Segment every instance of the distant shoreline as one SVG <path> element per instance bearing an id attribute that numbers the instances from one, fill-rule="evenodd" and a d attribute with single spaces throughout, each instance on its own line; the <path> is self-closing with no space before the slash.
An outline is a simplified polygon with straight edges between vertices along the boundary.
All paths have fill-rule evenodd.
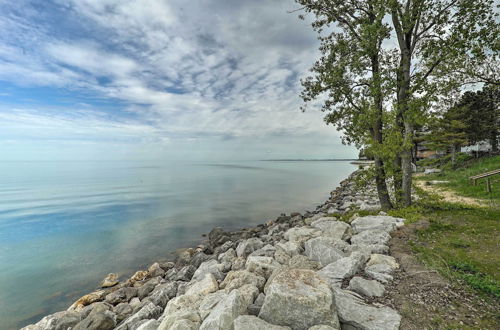
<path id="1" fill-rule="evenodd" d="M 302 162 L 308 162 L 327 161 L 360 161 L 357 159 L 264 159 L 259 161 L 279 162 L 289 161 Z"/>

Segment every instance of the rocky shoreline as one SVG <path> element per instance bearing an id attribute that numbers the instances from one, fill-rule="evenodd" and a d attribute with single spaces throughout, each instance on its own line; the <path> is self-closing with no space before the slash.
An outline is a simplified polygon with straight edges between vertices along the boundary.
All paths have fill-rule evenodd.
<path id="1" fill-rule="evenodd" d="M 403 225 L 404 219 L 390 217 L 381 212 L 378 216 L 353 217 L 348 221 L 340 221 L 331 214 L 341 214 L 354 209 L 375 211 L 380 208 L 373 185 L 361 190 L 354 184 L 356 171 L 333 191 L 330 198 L 312 212 L 283 214 L 273 221 L 236 232 L 227 232 L 218 227 L 211 231 L 205 244 L 179 252 L 175 262 L 154 263 L 146 270 L 137 271 L 132 277 L 121 283 L 115 274 L 108 275 L 98 290 L 80 298 L 66 310 L 44 317 L 39 323 L 22 328 L 28 330 L 100 329 L 139 330 L 234 329 L 238 330 L 293 329 L 325 330 L 332 329 L 399 329 L 401 316 L 394 309 L 369 301 L 384 295 L 384 285 L 392 280 L 392 274 L 399 266 L 394 258 L 388 255 L 390 232 Z"/>

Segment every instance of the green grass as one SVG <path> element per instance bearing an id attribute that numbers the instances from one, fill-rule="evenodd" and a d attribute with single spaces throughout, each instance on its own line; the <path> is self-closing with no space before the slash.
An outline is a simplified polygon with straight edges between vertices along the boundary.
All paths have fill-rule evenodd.
<path id="1" fill-rule="evenodd" d="M 498 206 L 500 207 L 500 174 L 490 177 L 492 189 L 492 193 L 487 193 L 486 188 L 485 179 L 479 180 L 477 186 L 472 185 L 469 181 L 469 177 L 489 171 L 500 168 L 500 156 L 495 156 L 491 157 L 485 157 L 477 159 L 469 159 L 461 163 L 461 167 L 452 169 L 449 162 L 440 165 L 444 172 L 419 177 L 418 180 L 438 180 L 449 181 L 449 183 L 439 184 L 439 185 L 456 191 L 459 195 L 463 196 L 489 200 L 495 203 L 498 202 Z"/>

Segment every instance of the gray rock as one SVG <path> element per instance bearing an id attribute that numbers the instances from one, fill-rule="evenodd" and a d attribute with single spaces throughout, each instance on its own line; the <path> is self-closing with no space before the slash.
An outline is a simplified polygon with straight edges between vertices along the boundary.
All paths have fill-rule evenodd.
<path id="1" fill-rule="evenodd" d="M 353 277 L 350 281 L 347 289 L 363 295 L 369 297 L 380 297 L 384 295 L 385 290 L 384 286 L 377 281 L 373 280 L 367 280 L 363 278 L 359 277 Z"/>
<path id="2" fill-rule="evenodd" d="M 237 256 L 235 251 L 232 247 L 225 252 L 220 254 L 218 257 L 219 262 L 223 263 L 227 262 L 232 263 Z"/>
<path id="3" fill-rule="evenodd" d="M 390 239 L 390 235 L 386 231 L 380 230 L 365 230 L 360 233 L 355 235 L 351 237 L 351 244 L 358 245 L 387 245 Z"/>
<path id="4" fill-rule="evenodd" d="M 227 297 L 228 293 L 224 291 L 216 291 L 216 292 L 206 295 L 201 302 L 200 306 L 199 306 L 198 310 L 201 320 L 204 320 L 210 313 L 213 309 L 219 302 Z"/>
<path id="5" fill-rule="evenodd" d="M 178 283 L 176 282 L 171 282 L 169 283 L 161 284 L 157 286 L 149 296 L 150 301 L 154 303 L 154 304 L 163 308 L 165 307 L 169 300 L 175 297 L 177 293 Z"/>
<path id="6" fill-rule="evenodd" d="M 157 306 L 152 303 L 148 303 L 136 313 L 127 319 L 116 328 L 116 330 L 123 330 L 134 329 L 139 321 L 147 319 L 155 319 L 159 317 L 162 313 L 163 309 L 161 307 Z"/>
<path id="7" fill-rule="evenodd" d="M 113 308 L 113 311 L 116 315 L 116 319 L 118 323 L 122 321 L 130 315 L 132 314 L 133 310 L 133 308 L 127 303 L 121 303 L 119 304 Z"/>
<path id="8" fill-rule="evenodd" d="M 308 240 L 305 244 L 305 253 L 307 257 L 313 260 L 320 262 L 321 265 L 324 266 L 344 257 L 346 256 L 342 251 L 334 247 L 335 240 L 325 237 L 319 237 Z"/>
<path id="9" fill-rule="evenodd" d="M 258 238 L 250 238 L 248 239 L 243 241 L 239 243 L 238 247 L 236 249 L 236 253 L 238 257 L 242 257 L 244 258 L 254 251 L 259 249 L 263 247 L 264 243 Z"/>
<path id="10" fill-rule="evenodd" d="M 221 289 L 225 289 L 226 291 L 230 291 L 234 289 L 237 289 L 241 287 L 246 284 L 251 284 L 255 286 L 260 290 L 262 290 L 267 280 L 263 277 L 253 273 L 246 270 L 240 270 L 238 271 L 233 271 L 229 272 L 223 282 L 221 282 L 220 287 Z"/>
<path id="11" fill-rule="evenodd" d="M 360 233 L 364 231 L 381 230 L 386 232 L 390 232 L 394 230 L 398 227 L 404 225 L 404 219 L 400 218 L 396 218 L 391 216 L 382 216 L 370 216 L 360 217 L 356 219 L 351 222 L 351 226 L 355 234 L 356 233 Z"/>
<path id="12" fill-rule="evenodd" d="M 209 238 L 210 245 L 213 247 L 217 247 L 223 244 L 228 241 L 230 241 L 230 233 L 229 233 L 225 231 L 221 228 L 218 227 L 211 230 L 208 236 Z"/>
<path id="13" fill-rule="evenodd" d="M 276 249 L 275 247 L 269 244 L 268 244 L 263 247 L 254 251 L 248 255 L 251 256 L 260 256 L 273 257 L 275 253 Z"/>
<path id="14" fill-rule="evenodd" d="M 261 319 L 255 316 L 247 315 L 241 315 L 236 318 L 234 322 L 234 329 L 237 330 L 287 330 L 292 329 L 289 327 L 279 326 L 268 323 Z"/>
<path id="15" fill-rule="evenodd" d="M 344 324 L 348 325 L 355 329 L 368 330 L 374 329 L 385 330 L 395 330 L 399 329 L 401 318 L 399 314 L 394 310 L 386 306 L 378 307 L 368 305 L 358 296 L 354 293 L 346 290 L 338 289 L 334 289 L 335 300 L 334 299 L 340 321 Z"/>
<path id="16" fill-rule="evenodd" d="M 277 249 L 277 250 L 274 255 L 274 259 L 279 263 L 283 265 L 288 265 L 289 261 L 290 261 L 291 257 L 281 249 Z"/>
<path id="17" fill-rule="evenodd" d="M 105 311 L 98 311 L 95 308 L 85 319 L 81 321 L 77 324 L 75 326 L 72 330 L 109 330 L 113 329 L 116 325 L 116 316 L 111 312 L 107 310 Z"/>
<path id="18" fill-rule="evenodd" d="M 148 296 L 150 292 L 152 292 L 155 287 L 159 284 L 159 282 L 158 278 L 155 278 L 150 280 L 138 288 L 138 295 L 137 293 L 138 298 L 142 300 L 143 299 L 147 296 Z"/>
<path id="19" fill-rule="evenodd" d="M 233 260 L 232 267 L 230 268 L 234 271 L 239 270 L 241 270 L 245 268 L 246 259 L 242 257 L 237 257 L 237 258 Z"/>
<path id="20" fill-rule="evenodd" d="M 376 244 L 365 245 L 363 244 L 359 245 L 353 244 L 354 245 L 350 245 L 343 251 L 349 254 L 353 252 L 361 252 L 369 256 L 373 253 L 377 253 L 381 254 L 388 253 L 390 248 L 386 245 Z"/>
<path id="21" fill-rule="evenodd" d="M 327 283 L 322 280 L 314 271 L 302 269 L 283 269 L 278 271 L 273 275 L 265 289 L 266 296 L 259 317 L 272 324 L 289 326 L 293 329 L 305 329 L 317 324 L 324 324 L 338 327 L 338 321 L 331 291 Z"/>
<path id="22" fill-rule="evenodd" d="M 189 281 L 190 281 L 196 270 L 196 269 L 197 268 L 192 265 L 188 265 L 184 267 L 181 270 L 176 273 L 175 280 L 184 281 L 188 282 Z"/>
<path id="23" fill-rule="evenodd" d="M 191 258 L 190 264 L 196 268 L 200 268 L 199 267 L 202 263 L 207 261 L 213 259 L 213 256 L 206 255 L 205 253 L 201 252 L 197 253 L 196 253 L 192 259 Z"/>
<path id="24" fill-rule="evenodd" d="M 261 256 L 248 256 L 246 263 L 246 270 L 253 272 L 263 277 L 267 278 L 271 275 L 273 271 L 281 267 L 281 265 L 271 257 Z"/>
<path id="25" fill-rule="evenodd" d="M 206 274 L 211 274 L 219 281 L 223 279 L 224 275 L 222 271 L 224 267 L 223 265 L 216 260 L 210 260 L 202 263 L 199 267 L 195 272 L 192 278 L 192 280 L 200 281 L 204 278 Z"/>
<path id="26" fill-rule="evenodd" d="M 162 269 L 159 263 L 155 262 L 157 263 L 153 263 L 148 269 L 149 275 L 151 277 L 156 277 L 158 276 L 163 277 L 165 274 L 165 270 Z"/>
<path id="27" fill-rule="evenodd" d="M 137 288 L 131 287 L 124 287 L 107 295 L 105 301 L 111 304 L 115 305 L 119 303 L 125 302 L 129 302 L 131 298 L 137 296 L 138 290 Z"/>
<path id="28" fill-rule="evenodd" d="M 284 252 L 286 254 L 291 257 L 301 254 L 303 250 L 300 244 L 294 241 L 286 241 L 288 242 L 280 243 L 276 244 L 276 250 Z"/>
<path id="29" fill-rule="evenodd" d="M 197 295 L 202 296 L 216 291 L 219 289 L 217 280 L 215 278 L 211 273 L 207 273 L 204 278 L 200 281 L 191 281 L 186 291 L 186 295 Z"/>
<path id="30" fill-rule="evenodd" d="M 301 245 L 306 241 L 321 234 L 321 231 L 315 228 L 307 227 L 294 227 L 285 232 L 284 237 L 286 240 L 291 241 L 297 242 Z"/>
<path id="31" fill-rule="evenodd" d="M 65 311 L 60 317 L 57 321 L 57 323 L 55 327 L 55 330 L 66 330 L 72 328 L 78 323 L 81 321 L 81 317 L 80 313 L 73 311 Z"/>
<path id="32" fill-rule="evenodd" d="M 233 323 L 236 318 L 240 315 L 246 312 L 247 306 L 244 298 L 238 290 L 233 290 L 227 297 L 220 301 L 214 309 L 210 312 L 209 316 L 205 319 L 201 325 L 200 330 L 228 330 L 233 329 Z"/>
<path id="33" fill-rule="evenodd" d="M 348 277 L 353 275 L 359 271 L 366 261 L 366 257 L 362 253 L 354 252 L 351 256 L 342 258 L 326 266 L 316 273 L 332 286 L 340 287 L 344 279 Z"/>
<path id="34" fill-rule="evenodd" d="M 158 330 L 198 330 L 201 321 L 198 313 L 190 310 L 179 310 L 171 313 L 164 313 L 164 318 L 159 325 Z"/>
<path id="35" fill-rule="evenodd" d="M 160 323 L 159 321 L 154 319 L 149 319 L 151 320 L 148 320 L 138 327 L 136 330 L 155 330 L 159 327 Z"/>
<path id="36" fill-rule="evenodd" d="M 341 328 L 335 328 L 331 326 L 325 325 L 316 325 L 312 327 L 307 330 L 336 330 Z"/>
<path id="37" fill-rule="evenodd" d="M 372 254 L 369 261 L 367 263 L 365 269 L 365 273 L 378 280 L 384 283 L 392 280 L 394 278 L 390 274 L 400 266 L 393 257 L 379 254 Z"/>
<path id="38" fill-rule="evenodd" d="M 340 221 L 335 221 L 330 217 L 324 217 L 317 220 L 311 224 L 311 226 L 318 229 L 322 231 L 322 236 L 326 236 L 338 240 L 348 240 L 352 235 L 352 230 L 350 225 L 344 222 Z"/>
<path id="39" fill-rule="evenodd" d="M 321 264 L 317 261 L 312 260 L 307 257 L 303 255 L 296 255 L 289 260 L 289 268 L 305 269 L 316 270 L 321 268 Z"/>

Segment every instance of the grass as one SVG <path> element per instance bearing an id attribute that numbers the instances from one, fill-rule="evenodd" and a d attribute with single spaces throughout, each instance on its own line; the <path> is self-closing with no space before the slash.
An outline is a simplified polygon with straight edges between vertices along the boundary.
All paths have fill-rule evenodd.
<path id="1" fill-rule="evenodd" d="M 490 177 L 492 189 L 492 193 L 487 193 L 486 188 L 485 179 L 479 180 L 477 187 L 469 183 L 469 177 L 489 171 L 500 168 L 500 156 L 493 156 L 491 157 L 485 157 L 478 159 L 467 159 L 463 157 L 457 168 L 453 168 L 449 163 L 437 163 L 440 168 L 444 169 L 442 173 L 432 174 L 416 178 L 419 180 L 438 180 L 449 181 L 449 183 L 440 184 L 437 186 L 442 186 L 456 191 L 459 195 L 498 202 L 500 208 L 500 174 Z"/>
<path id="2" fill-rule="evenodd" d="M 417 189 L 420 199 L 410 207 L 389 211 L 390 215 L 406 218 L 408 223 L 425 220 L 429 225 L 417 230 L 417 239 L 410 243 L 413 249 L 424 263 L 437 270 L 449 279 L 468 285 L 472 289 L 481 294 L 496 299 L 500 299 L 500 186 L 500 175 L 494 181 L 492 194 L 487 193 L 484 185 L 473 186 L 469 184 L 468 177 L 500 167 L 500 156 L 496 156 L 464 161 L 460 167 L 452 169 L 445 163 L 440 167 L 444 169 L 442 173 L 419 177 L 420 180 L 446 180 L 450 181 L 445 187 L 454 191 L 459 195 L 477 198 L 488 199 L 492 202 L 490 207 L 478 207 L 446 202 L 441 199 L 436 195 L 430 194 Z"/>

